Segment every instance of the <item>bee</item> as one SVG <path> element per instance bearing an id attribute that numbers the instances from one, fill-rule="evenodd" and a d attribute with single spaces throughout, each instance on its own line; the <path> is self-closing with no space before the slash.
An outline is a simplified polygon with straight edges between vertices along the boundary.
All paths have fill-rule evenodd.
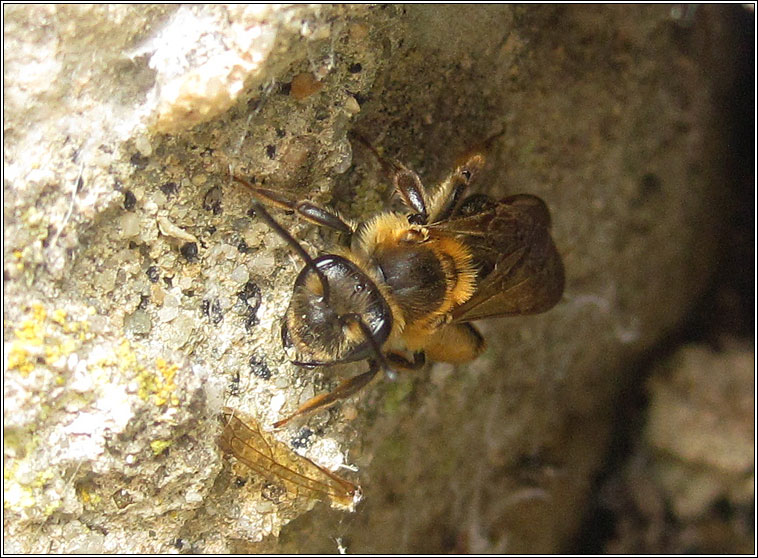
<path id="1" fill-rule="evenodd" d="M 458 364 L 473 360 L 485 350 L 485 339 L 470 322 L 491 317 L 544 313 L 560 301 L 564 286 L 564 267 L 550 233 L 551 218 L 546 203 L 530 194 L 512 195 L 499 200 L 483 194 L 465 195 L 486 161 L 482 149 L 465 156 L 436 188 L 428 192 L 417 173 L 398 162 L 385 160 L 365 139 L 358 137 L 377 157 L 390 177 L 404 209 L 386 210 L 362 222 L 351 221 L 332 210 L 278 191 L 259 187 L 238 176 L 232 177 L 252 193 L 255 212 L 296 252 L 305 265 L 296 278 L 282 327 L 282 340 L 295 365 L 311 368 L 366 360 L 369 369 L 341 382 L 333 391 L 309 399 L 292 414 L 274 424 L 277 429 L 294 418 L 328 406 L 361 390 L 382 370 L 388 378 L 396 378 L 396 369 L 417 370 L 428 360 Z M 344 234 L 345 244 L 314 259 L 262 206 L 286 209 L 309 222 Z"/>

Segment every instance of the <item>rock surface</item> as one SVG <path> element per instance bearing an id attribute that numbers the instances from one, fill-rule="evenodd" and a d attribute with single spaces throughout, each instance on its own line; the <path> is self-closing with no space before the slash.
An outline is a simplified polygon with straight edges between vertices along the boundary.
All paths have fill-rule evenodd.
<path id="1" fill-rule="evenodd" d="M 728 7 L 705 7 L 687 18 L 665 6 L 125 6 L 25 6 L 5 6 L 4 293 L 5 542 L 8 552 L 328 552 L 342 546 L 353 552 L 554 552 L 568 547 L 581 524 L 593 478 L 604 460 L 616 402 L 630 382 L 630 365 L 679 324 L 702 294 L 716 262 L 727 203 L 720 181 L 726 143 L 716 95 L 733 76 L 727 63 L 712 71 L 728 49 Z M 552 211 L 553 233 L 568 272 L 564 300 L 546 315 L 483 322 L 489 352 L 466 366 L 437 365 L 394 382 L 379 382 L 348 402 L 275 433 L 279 441 L 362 486 L 364 498 L 354 513 L 332 510 L 305 494 L 294 497 L 221 454 L 216 445 L 222 406 L 240 408 L 268 425 L 314 394 L 332 388 L 335 374 L 300 370 L 285 360 L 278 327 L 299 265 L 282 242 L 250 211 L 249 195 L 230 179 L 230 172 L 320 203 L 330 203 L 355 219 L 382 208 L 391 188 L 373 157 L 347 137 L 352 129 L 419 172 L 427 185 L 440 181 L 461 155 L 500 131 L 477 189 L 497 196 L 523 192 L 542 196 Z M 281 213 L 276 214 L 312 254 L 330 247 L 330 236 Z"/>

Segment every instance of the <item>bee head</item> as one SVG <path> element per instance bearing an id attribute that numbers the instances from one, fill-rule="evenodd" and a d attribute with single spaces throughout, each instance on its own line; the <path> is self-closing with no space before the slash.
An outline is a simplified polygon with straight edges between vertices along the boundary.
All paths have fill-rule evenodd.
<path id="1" fill-rule="evenodd" d="M 313 260 L 293 236 L 286 231 L 259 203 L 254 202 L 253 207 L 258 215 L 286 242 L 304 262 L 305 266 L 296 280 L 291 301 L 286 313 L 281 333 L 284 347 L 294 349 L 298 359 L 292 363 L 308 367 L 371 359 L 381 367 L 390 378 L 395 375 L 381 352 L 381 345 L 388 339 L 392 326 L 392 311 L 376 285 L 357 265 L 343 257 L 335 255 L 325 255 Z"/>
<path id="2" fill-rule="evenodd" d="M 314 260 L 303 268 L 296 280 L 282 330 L 284 346 L 290 345 L 296 354 L 296 363 L 307 366 L 314 366 L 361 360 L 375 356 L 378 347 L 386 341 L 392 327 L 392 314 L 388 304 L 372 280 L 356 265 L 343 257 L 335 255 L 324 255 Z"/>

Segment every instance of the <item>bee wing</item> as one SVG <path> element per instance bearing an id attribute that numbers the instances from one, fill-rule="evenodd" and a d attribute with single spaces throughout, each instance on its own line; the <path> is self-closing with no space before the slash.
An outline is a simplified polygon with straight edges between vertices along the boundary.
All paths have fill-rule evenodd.
<path id="1" fill-rule="evenodd" d="M 453 323 L 468 322 L 487 317 L 532 314 L 544 312 L 554 306 L 562 296 L 564 285 L 564 271 L 562 262 L 549 232 L 550 216 L 546 205 L 541 199 L 530 195 L 516 195 L 493 203 L 477 213 L 458 217 L 430 226 L 432 234 L 453 235 L 466 244 L 472 253 L 479 272 L 476 290 L 470 299 L 452 311 Z"/>
<path id="2" fill-rule="evenodd" d="M 308 459 L 293 452 L 287 445 L 277 441 L 269 433 L 265 433 L 253 418 L 230 408 L 224 408 L 222 416 L 224 427 L 218 444 L 223 451 L 234 456 L 240 461 L 265 478 L 281 482 L 292 492 L 296 494 L 303 491 L 317 499 L 328 499 L 334 507 L 351 509 L 360 498 L 360 488 Z"/>

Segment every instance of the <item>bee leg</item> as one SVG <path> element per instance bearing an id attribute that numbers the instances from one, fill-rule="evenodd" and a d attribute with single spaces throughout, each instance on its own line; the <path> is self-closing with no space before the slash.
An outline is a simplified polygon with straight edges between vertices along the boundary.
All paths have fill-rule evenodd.
<path id="1" fill-rule="evenodd" d="M 418 175 L 413 171 L 398 163 L 395 164 L 396 169 L 393 175 L 393 183 L 396 191 L 399 195 L 406 206 L 415 213 L 409 217 L 409 222 L 422 225 L 428 223 L 428 215 L 425 189 Z"/>
<path id="2" fill-rule="evenodd" d="M 453 171 L 440 185 L 434 193 L 430 202 L 430 222 L 438 222 L 448 219 L 456 213 L 463 200 L 463 196 L 470 184 L 484 165 L 485 157 L 481 152 L 474 152 L 461 160 Z"/>
<path id="3" fill-rule="evenodd" d="M 286 210 L 293 211 L 300 217 L 309 222 L 317 225 L 327 227 L 342 233 L 353 234 L 355 227 L 348 223 L 335 212 L 307 201 L 296 201 L 286 194 L 277 190 L 262 188 L 255 186 L 246 180 L 233 175 L 233 179 L 247 188 L 257 200 L 264 204 Z"/>
<path id="4" fill-rule="evenodd" d="M 385 355 L 388 362 L 389 362 L 395 367 L 411 371 L 419 370 L 425 365 L 426 361 L 425 353 L 422 351 L 413 353 L 413 361 L 409 360 L 402 354 L 394 352 L 389 352 Z"/>
<path id="5" fill-rule="evenodd" d="M 429 342 L 425 344 L 424 349 L 431 360 L 456 364 L 464 363 L 473 360 L 483 352 L 486 347 L 484 338 L 473 325 L 466 323 L 461 324 L 451 324 L 444 327 L 434 334 Z"/>
<path id="6" fill-rule="evenodd" d="M 385 159 L 373 146 L 369 141 L 356 132 L 352 132 L 351 135 L 369 149 L 381 164 L 383 169 L 392 179 L 395 190 L 405 204 L 413 213 L 409 218 L 409 222 L 416 224 L 424 224 L 428 223 L 427 198 L 426 191 L 417 173 L 408 168 L 398 161 Z"/>
<path id="7" fill-rule="evenodd" d="M 352 395 L 357 392 L 370 382 L 381 368 L 378 362 L 371 360 L 369 363 L 369 370 L 354 377 L 342 382 L 331 392 L 313 397 L 300 406 L 294 413 L 283 419 L 278 421 L 273 424 L 273 428 L 279 428 L 290 422 L 294 418 L 330 406 L 335 403 Z"/>

